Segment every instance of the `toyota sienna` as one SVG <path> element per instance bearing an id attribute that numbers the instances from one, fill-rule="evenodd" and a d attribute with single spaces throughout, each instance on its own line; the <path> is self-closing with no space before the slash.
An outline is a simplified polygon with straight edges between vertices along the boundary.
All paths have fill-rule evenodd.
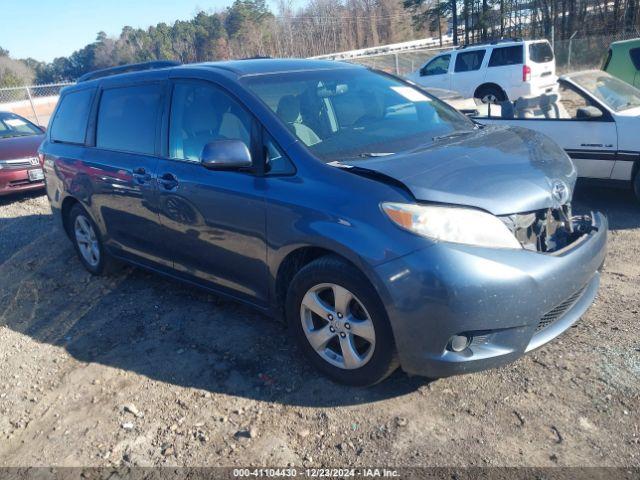
<path id="1" fill-rule="evenodd" d="M 595 299 L 606 248 L 607 220 L 601 213 L 575 216 L 570 207 L 577 171 L 564 151 L 540 133 L 518 128 L 478 125 L 440 101 L 403 80 L 359 66 L 324 61 L 255 59 L 179 66 L 161 61 L 90 73 L 63 91 L 42 148 L 48 197 L 86 270 L 97 275 L 108 272 L 117 260 L 131 263 L 251 304 L 265 312 L 284 317 L 309 362 L 337 382 L 369 386 L 387 377 L 398 365 L 411 374 L 440 377 L 503 365 L 550 341 L 575 323 Z"/>

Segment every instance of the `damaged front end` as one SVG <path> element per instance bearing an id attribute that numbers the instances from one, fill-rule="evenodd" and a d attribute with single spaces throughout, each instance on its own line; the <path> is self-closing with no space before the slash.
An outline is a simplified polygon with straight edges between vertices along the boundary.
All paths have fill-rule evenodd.
<path id="1" fill-rule="evenodd" d="M 561 250 L 571 245 L 585 235 L 596 229 L 593 219 L 593 214 L 573 216 L 570 203 L 558 208 L 550 208 L 499 217 L 521 244 L 524 249 L 544 253 L 553 253 Z"/>

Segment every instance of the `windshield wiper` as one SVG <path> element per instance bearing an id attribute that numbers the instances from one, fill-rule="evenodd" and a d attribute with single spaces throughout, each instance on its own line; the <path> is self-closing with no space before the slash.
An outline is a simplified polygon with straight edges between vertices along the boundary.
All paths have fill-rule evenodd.
<path id="1" fill-rule="evenodd" d="M 459 136 L 466 135 L 474 132 L 471 130 L 465 131 L 467 130 L 463 131 L 456 131 L 450 132 L 450 133 L 432 137 L 432 140 L 435 141 L 443 139 L 453 138 Z"/>
<path id="2" fill-rule="evenodd" d="M 394 152 L 366 152 L 358 154 L 358 157 L 363 158 L 373 158 L 389 156 L 394 154 Z"/>

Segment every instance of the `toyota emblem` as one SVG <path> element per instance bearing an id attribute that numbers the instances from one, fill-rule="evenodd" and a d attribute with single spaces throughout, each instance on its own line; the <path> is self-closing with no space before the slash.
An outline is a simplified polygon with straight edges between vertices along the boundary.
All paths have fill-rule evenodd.
<path id="1" fill-rule="evenodd" d="M 555 202 L 559 205 L 564 205 L 568 201 L 570 196 L 570 192 L 569 188 L 565 182 L 557 180 L 552 183 L 551 188 L 551 195 Z"/>

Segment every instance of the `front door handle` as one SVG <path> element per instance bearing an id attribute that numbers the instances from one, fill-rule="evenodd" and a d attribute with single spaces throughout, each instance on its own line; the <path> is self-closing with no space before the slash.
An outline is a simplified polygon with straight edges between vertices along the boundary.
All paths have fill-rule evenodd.
<path id="1" fill-rule="evenodd" d="M 179 183 L 177 178 L 174 174 L 170 173 L 164 173 L 158 178 L 158 182 L 163 189 L 170 191 L 177 189 Z"/>

